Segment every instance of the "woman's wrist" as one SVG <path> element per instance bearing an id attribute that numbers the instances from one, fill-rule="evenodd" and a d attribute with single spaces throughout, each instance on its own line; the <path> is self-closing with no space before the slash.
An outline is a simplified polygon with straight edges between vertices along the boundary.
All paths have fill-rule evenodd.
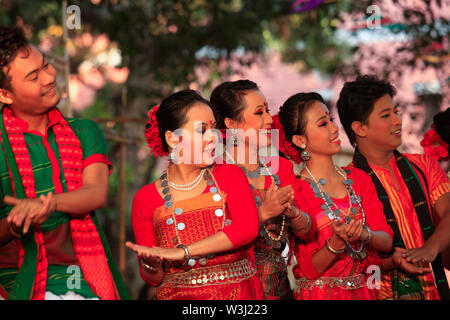
<path id="1" fill-rule="evenodd" d="M 327 240 L 328 242 L 328 244 L 337 250 L 342 250 L 340 249 L 345 248 L 345 241 L 335 234 L 334 234 Z"/>
<path id="2" fill-rule="evenodd" d="M 291 224 L 293 225 L 296 232 L 301 234 L 309 232 L 311 228 L 312 224 L 312 218 L 306 213 L 302 211 L 297 209 L 299 213 L 296 217 L 291 219 Z"/>
<path id="3" fill-rule="evenodd" d="M 296 206 L 292 204 L 290 208 L 286 210 L 285 211 L 285 215 L 292 221 L 300 217 L 302 213 L 300 211 Z"/>
<path id="4" fill-rule="evenodd" d="M 330 238 L 328 238 L 325 242 L 325 248 L 327 248 L 327 250 L 334 254 L 341 254 L 345 252 L 345 246 L 342 248 L 337 248 L 331 245 L 330 242 Z"/>
<path id="5" fill-rule="evenodd" d="M 265 206 L 261 205 L 258 207 L 258 211 L 260 218 L 260 224 L 264 224 L 268 219 L 267 220 L 265 209 L 264 211 L 264 207 Z"/>
<path id="6" fill-rule="evenodd" d="M 184 260 L 184 265 L 186 265 L 191 257 L 189 250 L 184 244 L 179 244 L 174 247 L 179 250 L 180 254 L 181 256 L 182 254 L 182 259 L 179 260 Z"/>
<path id="7" fill-rule="evenodd" d="M 366 225 L 364 225 L 363 228 L 363 232 L 361 234 L 361 240 L 369 244 L 369 246 L 372 239 L 373 235 L 371 229 Z"/>

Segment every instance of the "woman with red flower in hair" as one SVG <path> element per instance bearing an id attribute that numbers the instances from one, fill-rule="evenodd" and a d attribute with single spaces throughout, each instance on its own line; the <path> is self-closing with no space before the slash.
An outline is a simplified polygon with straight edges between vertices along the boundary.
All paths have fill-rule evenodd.
<path id="1" fill-rule="evenodd" d="M 214 136 L 209 134 L 215 126 L 215 120 L 208 102 L 193 90 L 185 90 L 173 94 L 162 101 L 160 105 L 151 110 L 145 134 L 148 144 L 155 156 L 169 156 L 170 165 L 154 183 L 142 187 L 134 197 L 131 218 L 137 244 L 127 242 L 127 246 L 139 255 L 142 278 L 149 284 L 156 287 L 156 299 L 173 300 L 199 299 L 206 300 L 233 299 L 262 299 L 261 283 L 257 277 L 251 241 L 257 236 L 258 214 L 249 185 L 245 176 L 237 166 L 223 164 L 213 164 Z"/>
<path id="2" fill-rule="evenodd" d="M 251 186 L 260 217 L 260 233 L 254 242 L 256 263 L 258 275 L 262 282 L 266 299 L 293 299 L 287 272 L 287 267 L 283 252 L 289 252 L 288 243 L 296 237 L 304 238 L 313 237 L 316 228 L 310 216 L 298 205 L 301 193 L 298 189 L 292 163 L 288 160 L 279 156 L 262 157 L 260 150 L 271 145 L 271 132 L 272 118 L 268 111 L 267 101 L 255 83 L 248 80 L 240 80 L 232 82 L 225 82 L 216 87 L 211 94 L 211 104 L 219 129 L 228 130 L 231 135 L 226 147 L 227 162 L 236 163 L 246 175 Z"/>
<path id="3" fill-rule="evenodd" d="M 392 232 L 383 214 L 382 207 L 369 176 L 359 169 L 338 167 L 333 163 L 332 156 L 340 151 L 340 142 L 337 128 L 322 97 L 316 93 L 298 93 L 287 100 L 280 109 L 279 114 L 280 131 L 284 131 L 285 141 L 280 142 L 280 150 L 297 163 L 299 159 L 304 162 L 298 181 L 302 190 L 301 203 L 303 209 L 310 213 L 317 224 L 317 237 L 312 241 L 300 241 L 295 251 L 298 264 L 293 269 L 296 282 L 294 293 L 296 299 L 307 300 L 358 300 L 375 299 L 375 292 L 368 285 L 367 269 L 371 263 L 369 257 L 378 250 L 389 251 L 392 246 Z"/>
<path id="4" fill-rule="evenodd" d="M 448 160 L 449 156 L 450 127 L 450 108 L 447 108 L 446 110 L 435 115 L 433 119 L 433 124 L 431 125 L 431 129 L 426 132 L 423 139 L 420 143 L 424 150 L 425 154 L 431 156 L 434 160 L 438 161 L 443 160 Z"/>

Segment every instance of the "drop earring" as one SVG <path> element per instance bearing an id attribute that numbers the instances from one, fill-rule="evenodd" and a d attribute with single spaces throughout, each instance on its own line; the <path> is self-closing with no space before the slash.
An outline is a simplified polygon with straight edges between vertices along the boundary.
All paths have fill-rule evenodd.
<path id="1" fill-rule="evenodd" d="M 231 138 L 231 144 L 234 146 L 238 146 L 238 142 L 237 129 L 233 128 L 231 130 L 231 135 L 230 140 Z"/>
<path id="2" fill-rule="evenodd" d="M 171 147 L 171 151 L 168 156 L 168 160 L 173 163 L 175 163 L 177 161 L 177 157 L 174 151 L 174 149 L 176 146 L 175 144 L 170 146 Z"/>
<path id="3" fill-rule="evenodd" d="M 310 151 L 306 150 L 306 146 L 307 145 L 303 144 L 299 147 L 304 150 L 302 150 L 300 155 L 303 161 L 308 161 L 311 157 Z"/>

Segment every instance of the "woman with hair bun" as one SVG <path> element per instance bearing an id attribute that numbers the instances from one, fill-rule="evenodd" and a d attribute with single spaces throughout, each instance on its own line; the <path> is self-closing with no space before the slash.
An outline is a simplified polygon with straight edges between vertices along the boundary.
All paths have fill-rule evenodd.
<path id="1" fill-rule="evenodd" d="M 287 100 L 280 109 L 278 116 L 274 117 L 274 127 L 281 130 L 280 150 L 295 162 L 305 162 L 298 181 L 302 189 L 301 202 L 302 208 L 311 214 L 317 225 L 317 237 L 311 242 L 302 241 L 295 249 L 298 264 L 292 269 L 297 282 L 294 293 L 296 299 L 307 300 L 336 300 L 375 299 L 375 294 L 367 275 L 371 255 L 376 254 L 375 250 L 388 251 L 392 248 L 392 231 L 386 222 L 381 203 L 378 199 L 374 186 L 369 176 L 359 169 L 339 167 L 333 164 L 332 156 L 340 151 L 340 142 L 337 128 L 322 97 L 316 93 L 298 93 Z"/>
<path id="2" fill-rule="evenodd" d="M 268 105 L 264 96 L 254 82 L 247 80 L 240 80 L 232 82 L 225 82 L 216 87 L 211 94 L 211 105 L 217 120 L 217 128 L 224 130 L 228 130 L 231 135 L 228 140 L 226 153 L 227 161 L 238 165 L 246 175 L 251 186 L 260 217 L 260 223 L 255 226 L 260 228 L 259 236 L 254 242 L 256 263 L 258 275 L 261 279 L 266 299 L 279 300 L 293 299 L 287 272 L 287 266 L 283 252 L 287 250 L 289 244 L 297 237 L 304 239 L 314 236 L 316 228 L 311 218 L 298 204 L 298 198 L 301 192 L 297 189 L 297 185 L 292 163 L 287 159 L 277 156 L 261 157 L 259 150 L 271 145 L 271 132 L 272 118 L 268 111 Z"/>
<path id="3" fill-rule="evenodd" d="M 193 90 L 185 90 L 173 94 L 162 101 L 160 105 L 150 110 L 146 133 L 147 141 L 155 156 L 169 155 L 170 165 L 154 183 L 143 186 L 135 195 L 132 208 L 132 223 L 135 234 L 136 244 L 127 241 L 127 246 L 138 254 L 142 278 L 149 284 L 156 287 L 157 299 L 200 299 L 204 300 L 237 299 L 262 299 L 261 283 L 257 277 L 251 241 L 257 236 L 258 214 L 249 185 L 245 176 L 237 166 L 213 164 L 212 157 L 214 138 L 206 139 L 206 132 L 215 127 L 215 120 L 208 102 Z M 202 156 L 201 161 L 195 161 L 195 151 L 200 150 Z"/>

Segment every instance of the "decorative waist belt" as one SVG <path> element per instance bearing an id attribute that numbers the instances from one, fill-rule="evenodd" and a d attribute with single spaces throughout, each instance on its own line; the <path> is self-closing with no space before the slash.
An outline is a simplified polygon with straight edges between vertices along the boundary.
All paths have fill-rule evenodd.
<path id="1" fill-rule="evenodd" d="M 311 290 L 315 287 L 320 287 L 321 290 L 325 286 L 329 286 L 330 288 L 337 287 L 347 290 L 352 290 L 361 288 L 366 286 L 366 276 L 360 274 L 346 277 L 321 277 L 317 279 L 313 280 L 304 277 L 302 278 L 296 279 L 296 284 L 294 292 L 299 293 L 303 289 L 307 289 Z"/>
<path id="2" fill-rule="evenodd" d="M 283 271 L 287 271 L 287 267 L 284 259 L 281 254 L 278 251 L 258 250 L 255 249 L 255 253 L 256 265 L 260 265 L 264 264 L 269 263 L 276 267 L 280 268 Z"/>
<path id="3" fill-rule="evenodd" d="M 256 270 L 253 264 L 248 259 L 244 259 L 236 262 L 203 267 L 192 269 L 188 271 L 169 274 L 165 276 L 160 286 L 173 287 L 200 287 L 208 285 L 217 285 L 229 283 L 237 283 L 250 278 L 256 274 Z"/>

